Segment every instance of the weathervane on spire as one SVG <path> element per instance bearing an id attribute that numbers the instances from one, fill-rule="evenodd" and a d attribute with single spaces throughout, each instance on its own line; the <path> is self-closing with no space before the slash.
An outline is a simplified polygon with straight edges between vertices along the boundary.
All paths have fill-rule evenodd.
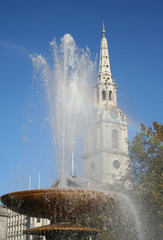
<path id="1" fill-rule="evenodd" d="M 104 20 L 103 23 L 103 37 L 105 37 L 105 29 Z"/>

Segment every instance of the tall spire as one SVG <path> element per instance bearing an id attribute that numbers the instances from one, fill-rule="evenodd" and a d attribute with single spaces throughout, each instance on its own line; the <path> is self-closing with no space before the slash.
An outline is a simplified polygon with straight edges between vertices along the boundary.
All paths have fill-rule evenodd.
<path id="1" fill-rule="evenodd" d="M 112 76 L 110 68 L 109 55 L 108 50 L 107 39 L 105 37 L 105 29 L 104 20 L 103 23 L 103 29 L 102 34 L 103 32 L 103 37 L 101 41 L 100 56 L 99 72 L 98 77 L 99 77 L 99 81 L 103 81 L 102 82 L 109 78 L 110 75 L 110 80 Z"/>
<path id="2" fill-rule="evenodd" d="M 104 20 L 103 23 L 103 37 L 105 37 L 105 29 Z"/>

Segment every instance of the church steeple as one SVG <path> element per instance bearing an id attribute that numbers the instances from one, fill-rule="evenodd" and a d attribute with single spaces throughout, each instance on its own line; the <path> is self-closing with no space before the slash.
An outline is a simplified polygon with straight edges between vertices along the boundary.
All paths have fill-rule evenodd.
<path id="1" fill-rule="evenodd" d="M 108 49 L 107 40 L 105 37 L 105 26 L 103 21 L 103 32 L 102 30 L 103 36 L 101 41 L 100 54 L 99 71 L 98 75 L 98 79 L 97 83 L 95 87 L 96 90 L 95 95 L 96 95 L 95 100 L 96 98 L 95 102 L 99 107 L 99 109 L 107 110 L 114 106 L 115 108 L 117 104 L 116 99 L 116 92 L 117 86 L 113 79 L 113 77 L 111 73 L 109 57 L 109 53 Z"/>
<path id="2" fill-rule="evenodd" d="M 110 66 L 109 55 L 108 50 L 107 39 L 105 37 L 105 26 L 103 21 L 103 32 L 102 30 L 103 36 L 101 41 L 100 56 L 100 60 L 99 69 L 98 80 L 102 82 L 103 82 L 107 79 L 112 79 L 112 76 Z"/>
<path id="3" fill-rule="evenodd" d="M 127 127 L 126 118 L 122 112 L 117 106 L 117 98 L 116 96 L 117 86 L 115 82 L 111 73 L 108 48 L 107 41 L 105 35 L 105 26 L 103 21 L 102 37 L 100 51 L 99 71 L 98 76 L 97 82 L 95 86 L 95 104 L 97 111 L 97 118 L 94 124 L 88 126 L 86 133 L 86 145 L 84 158 L 84 175 L 86 179 L 90 179 L 97 184 L 104 186 L 113 183 L 122 179 L 126 175 L 128 167 L 128 158 L 129 160 L 128 152 Z"/>

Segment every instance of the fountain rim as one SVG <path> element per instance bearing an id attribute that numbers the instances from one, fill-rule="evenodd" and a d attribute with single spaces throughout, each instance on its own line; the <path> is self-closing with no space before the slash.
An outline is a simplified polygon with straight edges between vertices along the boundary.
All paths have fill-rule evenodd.
<path id="1" fill-rule="evenodd" d="M 89 193 L 96 194 L 96 196 L 102 194 L 107 195 L 111 192 L 101 190 L 87 189 L 89 188 L 83 189 L 85 188 L 45 188 L 41 189 L 35 189 L 29 190 L 17 191 L 8 193 L 1 196 L 0 197 L 1 202 L 3 203 L 3 198 L 4 198 L 8 196 L 21 195 L 23 194 L 24 195 L 36 194 L 49 193 L 47 192 L 51 193 L 56 192 L 60 193 L 64 192 L 71 193 L 75 193 L 76 195 L 77 191 L 79 193 Z M 109 197 L 112 198 L 112 196 Z"/>
<path id="2" fill-rule="evenodd" d="M 72 232 L 70 231 L 83 232 L 98 233 L 102 233 L 102 230 L 96 228 L 86 227 L 88 226 L 83 226 L 79 224 L 77 224 L 66 222 L 60 222 L 62 223 L 58 223 L 47 225 L 36 227 L 29 229 L 24 230 L 23 232 L 24 234 L 39 235 L 41 234 L 46 235 L 47 233 L 54 232 L 52 233 L 62 231 L 66 232 L 67 231 Z"/>
<path id="3" fill-rule="evenodd" d="M 13 211 L 26 216 L 41 218 L 48 218 L 53 222 L 51 223 L 68 221 L 73 222 L 78 218 L 79 214 L 82 216 L 86 216 L 87 214 L 90 216 L 94 215 L 103 211 L 108 207 L 108 205 L 112 204 L 115 200 L 114 196 L 109 194 L 109 192 L 105 193 L 101 191 L 92 190 L 88 189 L 66 188 L 61 189 L 59 188 L 52 189 L 48 189 L 28 190 L 9 193 L 2 196 L 1 200 L 4 205 L 5 206 Z"/>

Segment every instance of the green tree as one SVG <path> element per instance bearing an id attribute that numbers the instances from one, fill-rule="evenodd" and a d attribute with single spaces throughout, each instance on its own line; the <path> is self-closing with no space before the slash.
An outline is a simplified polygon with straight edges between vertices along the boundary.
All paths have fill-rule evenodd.
<path id="1" fill-rule="evenodd" d="M 140 204 L 143 208 L 143 214 L 149 221 L 145 223 L 148 225 L 148 230 L 149 234 L 148 239 L 161 239 L 161 218 L 162 218 L 161 214 L 163 195 L 162 196 L 163 176 L 163 124 L 158 124 L 157 122 L 153 122 L 153 128 L 147 127 L 143 124 L 141 124 L 141 132 L 136 134 L 132 141 L 129 145 L 129 149 L 131 164 L 131 177 L 133 184 L 133 189 L 135 193 L 135 197 Z M 150 228 L 153 231 L 149 231 Z"/>

